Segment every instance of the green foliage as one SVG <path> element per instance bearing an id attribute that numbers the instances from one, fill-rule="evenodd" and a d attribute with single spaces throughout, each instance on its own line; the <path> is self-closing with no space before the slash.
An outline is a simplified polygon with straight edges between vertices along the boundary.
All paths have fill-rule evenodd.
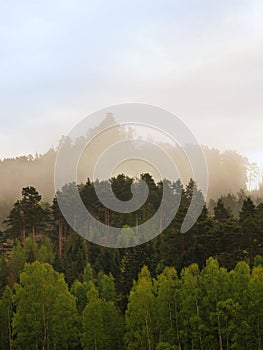
<path id="1" fill-rule="evenodd" d="M 55 346 L 62 349 L 68 349 L 68 346 L 76 344 L 78 336 L 78 328 L 77 326 L 78 320 L 75 299 L 69 292 L 63 276 L 54 271 L 51 265 L 36 261 L 32 264 L 26 264 L 25 268 L 20 277 L 20 284 L 16 284 L 14 297 L 16 309 L 13 319 L 12 325 L 13 335 L 13 345 L 24 350 L 30 350 L 34 348 L 40 349 L 47 349 Z"/>
<path id="2" fill-rule="evenodd" d="M 72 294 L 76 297 L 77 303 L 77 308 L 79 313 L 81 314 L 85 307 L 87 303 L 90 290 L 94 288 L 93 272 L 89 263 L 85 267 L 84 271 L 83 282 L 82 284 L 79 280 L 75 280 L 70 290 L 71 294 Z"/>
<path id="3" fill-rule="evenodd" d="M 74 233 L 67 240 L 65 244 L 65 250 L 64 254 L 65 256 L 63 260 L 63 272 L 65 272 L 65 276 L 67 281 L 70 285 L 77 279 L 81 279 L 85 267 L 87 262 L 87 251 L 86 242 L 78 235 Z"/>
<path id="4" fill-rule="evenodd" d="M 85 269 L 84 268 L 83 278 L 84 282 L 88 282 L 93 280 L 93 272 L 90 264 L 88 263 L 87 262 Z"/>
<path id="5" fill-rule="evenodd" d="M 175 346 L 168 344 L 170 343 L 166 343 L 160 342 L 157 346 L 156 350 L 178 350 L 178 347 L 174 345 Z"/>
<path id="6" fill-rule="evenodd" d="M 7 272 L 8 270 L 7 279 L 7 284 L 11 287 L 19 280 L 19 276 L 23 269 L 26 261 L 26 258 L 25 251 L 21 245 L 20 241 L 17 241 L 11 252 L 11 255 L 9 260 L 7 264 Z"/>
<path id="7" fill-rule="evenodd" d="M 158 276 L 156 283 L 156 291 L 157 295 L 156 299 L 154 316 L 155 320 L 156 333 L 159 334 L 159 341 L 164 343 L 175 344 L 180 343 L 180 338 L 179 331 L 180 327 L 179 312 L 179 292 L 181 283 L 177 276 L 176 270 L 172 267 L 166 267 L 164 271 Z"/>
<path id="8" fill-rule="evenodd" d="M 9 287 L 6 287 L 6 288 L 1 299 L 0 300 L 0 349 L 11 349 L 12 334 L 11 333 L 11 321 L 13 316 L 13 312 L 12 291 Z"/>
<path id="9" fill-rule="evenodd" d="M 127 247 L 136 245 L 138 242 L 136 236 L 134 232 L 128 225 L 124 225 L 122 229 L 120 234 L 118 235 L 117 244 L 120 247 Z"/>
<path id="10" fill-rule="evenodd" d="M 107 301 L 111 301 L 115 302 L 116 300 L 116 294 L 114 278 L 112 275 L 113 274 L 106 275 L 102 273 L 101 272 L 98 276 L 98 285 L 99 293 L 101 298 Z"/>
<path id="11" fill-rule="evenodd" d="M 263 347 L 263 287 L 263 268 L 260 266 L 253 268 L 251 277 L 248 286 L 248 300 L 249 298 L 248 307 L 248 315 L 249 333 L 249 337 L 248 344 L 249 348 L 262 349 Z"/>
<path id="12" fill-rule="evenodd" d="M 22 199 L 15 202 L 14 206 L 11 210 L 5 222 L 8 227 L 6 232 L 9 237 L 15 239 L 20 238 L 22 242 L 25 240 L 28 235 L 32 235 L 34 237 L 37 232 L 45 228 L 49 209 L 48 205 L 43 205 L 41 202 L 41 196 L 35 188 L 31 186 L 32 187 L 26 187 L 22 189 Z"/>
<path id="13" fill-rule="evenodd" d="M 86 282 L 82 283 L 78 280 L 75 280 L 70 290 L 71 294 L 75 296 L 76 299 L 78 312 L 81 313 L 85 307 L 87 303 L 87 294 L 90 288 L 90 283 L 86 283 Z"/>
<path id="14" fill-rule="evenodd" d="M 150 350 L 154 349 L 154 299 L 153 282 L 148 269 L 145 265 L 139 274 L 137 283 L 135 282 L 129 296 L 129 301 L 125 316 L 126 327 L 125 342 L 128 350 L 139 349 L 145 349 Z"/>
<path id="15" fill-rule="evenodd" d="M 180 331 L 180 335 L 181 341 L 186 347 L 186 349 L 190 348 L 190 344 L 193 349 L 202 349 L 202 329 L 203 327 L 201 315 L 201 301 L 200 278 L 200 273 L 199 268 L 197 264 L 193 264 L 188 267 L 184 268 L 181 274 L 180 306 L 180 318 L 182 323 L 182 327 Z"/>
<path id="16" fill-rule="evenodd" d="M 53 265 L 55 258 L 51 241 L 46 237 L 42 237 L 41 244 L 38 254 L 38 260 L 41 262 L 46 262 Z"/>
<path id="17" fill-rule="evenodd" d="M 213 204 L 214 215 L 209 214 L 200 191 L 192 179 L 184 189 L 180 181 L 174 183 L 164 180 L 156 184 L 150 174 L 143 174 L 137 182 L 146 181 L 149 187 L 149 196 L 144 206 L 133 213 L 120 215 L 105 208 L 97 199 L 93 182 L 78 186 L 83 202 L 96 218 L 108 225 L 114 225 L 123 228 L 119 240 L 134 242 L 136 234 L 130 227 L 148 220 L 158 208 L 161 200 L 163 186 L 167 185 L 170 190 L 160 222 L 160 228 L 165 220 L 169 204 L 174 205 L 182 194 L 181 202 L 176 217 L 162 234 L 146 244 L 126 249 L 113 249 L 102 247 L 82 239 L 64 220 L 55 199 L 52 207 L 42 203 L 40 196 L 33 187 L 23 188 L 22 199 L 15 203 L 7 221 L 8 229 L 1 235 L 0 278 L 0 349 L 80 349 L 103 349 L 151 350 L 162 349 L 199 350 L 262 349 L 263 309 L 263 270 L 262 265 L 263 203 L 255 202 L 241 191 L 237 196 L 229 195 L 223 196 Z M 194 196 L 204 208 L 199 218 L 188 234 L 181 234 L 180 229 L 190 202 Z M 126 201 L 131 198 L 130 186 L 134 180 L 123 175 L 109 181 L 119 199 Z M 101 239 L 107 239 L 104 232 L 98 232 L 92 219 L 88 224 L 89 231 L 100 235 Z M 70 198 L 73 183 L 63 189 L 60 194 L 64 198 Z M 78 207 L 73 207 L 72 215 L 78 221 Z M 143 235 L 148 236 L 151 232 L 150 226 Z M 9 250 L 8 245 L 14 241 L 13 250 Z M 55 270 L 64 273 L 65 278 Z M 101 186 L 108 185 L 104 181 Z"/>
<path id="18" fill-rule="evenodd" d="M 107 301 L 104 299 L 99 298 L 98 290 L 93 286 L 88 293 L 88 303 L 83 312 L 83 331 L 81 337 L 81 342 L 84 350 L 107 350 L 116 349 L 122 350 L 123 348 L 122 341 L 124 328 L 123 319 L 117 308 L 112 301 Z"/>
<path id="19" fill-rule="evenodd" d="M 223 222 L 228 219 L 229 219 L 231 215 L 229 210 L 226 209 L 223 202 L 222 198 L 220 198 L 217 203 L 216 207 L 214 207 L 214 211 L 215 219 L 219 221 L 219 222 Z"/>
<path id="20" fill-rule="evenodd" d="M 39 251 L 38 246 L 35 241 L 33 237 L 31 236 L 27 238 L 24 243 L 24 251 L 27 263 L 31 263 L 38 259 L 39 255 Z"/>
<path id="21" fill-rule="evenodd" d="M 0 296 L 1 296 L 7 284 L 7 277 L 8 273 L 7 266 L 7 260 L 4 256 L 0 256 Z"/>

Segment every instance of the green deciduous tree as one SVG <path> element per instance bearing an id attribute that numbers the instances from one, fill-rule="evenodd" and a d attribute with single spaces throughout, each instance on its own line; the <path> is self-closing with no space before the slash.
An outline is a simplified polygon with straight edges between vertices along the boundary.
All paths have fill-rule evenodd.
<path id="1" fill-rule="evenodd" d="M 249 298 L 248 311 L 248 320 L 250 332 L 249 341 L 249 348 L 259 349 L 263 349 L 263 268 L 260 266 L 253 268 L 251 278 L 248 285 L 248 294 Z"/>
<path id="2" fill-rule="evenodd" d="M 73 349 L 77 342 L 78 334 L 78 329 L 77 325 L 78 321 L 75 299 L 69 292 L 63 276 L 53 270 L 52 266 L 46 263 L 36 261 L 32 264 L 26 264 L 25 268 L 20 277 L 20 284 L 17 284 L 15 290 L 15 298 L 16 312 L 14 316 L 12 324 L 14 341 L 13 345 L 19 349 L 28 350 L 37 349 L 41 350 L 54 349 Z"/>
<path id="3" fill-rule="evenodd" d="M 230 281 L 231 297 L 235 303 L 239 304 L 237 316 L 237 331 L 234 336 L 235 339 L 233 347 L 237 349 L 244 349 L 244 350 L 248 348 L 248 336 L 249 332 L 248 315 L 248 306 L 249 300 L 248 291 L 248 287 L 250 279 L 250 270 L 249 265 L 245 262 L 241 260 L 230 273 Z"/>
<path id="4" fill-rule="evenodd" d="M 207 261 L 206 267 L 203 269 L 200 275 L 200 283 L 202 303 L 202 322 L 204 326 L 205 336 L 203 342 L 204 348 L 216 349 L 217 347 L 221 350 L 225 349 L 224 348 L 225 340 L 223 334 L 223 327 L 219 314 L 219 303 L 224 301 L 228 299 L 229 294 L 230 282 L 228 273 L 226 269 L 220 268 L 218 263 L 214 258 L 209 258 Z"/>
<path id="5" fill-rule="evenodd" d="M 93 285 L 88 292 L 88 303 L 84 309 L 82 318 L 83 320 L 83 331 L 81 337 L 81 342 L 84 350 L 109 350 L 113 349 L 120 350 L 124 349 L 122 341 L 124 328 L 123 319 L 116 306 L 112 301 L 107 301 L 104 299 L 99 298 L 99 293 L 95 286 Z"/>
<path id="6" fill-rule="evenodd" d="M 154 342 L 154 309 L 155 299 L 153 291 L 153 282 L 148 269 L 145 265 L 139 274 L 137 283 L 135 282 L 129 296 L 129 300 L 125 316 L 126 326 L 126 331 L 125 340 L 128 350 L 154 350 L 155 345 Z"/>
<path id="7" fill-rule="evenodd" d="M 93 272 L 91 267 L 89 263 L 85 267 L 83 277 L 83 282 L 82 284 L 79 280 L 75 280 L 70 290 L 71 294 L 72 294 L 76 297 L 77 303 L 77 308 L 80 314 L 82 312 L 87 304 L 88 298 L 88 293 L 94 286 Z"/>
<path id="8" fill-rule="evenodd" d="M 204 350 L 202 335 L 202 331 L 201 306 L 201 294 L 199 282 L 200 274 L 199 268 L 197 264 L 192 264 L 188 267 L 183 269 L 181 275 L 181 289 L 180 293 L 181 309 L 180 315 L 182 324 L 181 337 L 182 344 L 184 349 L 188 350 L 193 349 L 197 349 Z"/>
<path id="9" fill-rule="evenodd" d="M 155 316 L 156 333 L 158 334 L 158 342 L 167 343 L 173 345 L 178 345 L 178 348 L 181 349 L 180 328 L 181 330 L 180 318 L 179 314 L 180 310 L 180 301 L 179 297 L 181 281 L 178 278 L 175 268 L 171 267 L 166 267 L 164 271 L 159 275 L 156 283 L 157 295 L 154 314 Z"/>

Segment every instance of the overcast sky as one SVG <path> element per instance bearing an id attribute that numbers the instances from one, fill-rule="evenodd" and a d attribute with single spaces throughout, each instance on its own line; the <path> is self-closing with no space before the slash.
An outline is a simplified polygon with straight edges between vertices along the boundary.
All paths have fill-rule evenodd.
<path id="1" fill-rule="evenodd" d="M 0 16 L 0 158 L 25 154 L 45 153 L 51 145 L 56 146 L 61 136 L 67 134 L 73 126 L 86 115 L 108 105 L 129 102 L 141 102 L 159 106 L 175 114 L 185 122 L 201 143 L 221 149 L 233 149 L 263 163 L 263 0 L 210 0 L 196 1 L 156 0 L 62 1 L 0 1 L 1 5 Z"/>

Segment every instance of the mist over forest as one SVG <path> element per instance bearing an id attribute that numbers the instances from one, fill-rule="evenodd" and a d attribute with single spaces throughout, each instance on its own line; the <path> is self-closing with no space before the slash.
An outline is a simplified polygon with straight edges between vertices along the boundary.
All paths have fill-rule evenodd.
<path id="1" fill-rule="evenodd" d="M 63 143 L 63 148 L 69 154 L 85 146 L 87 140 L 83 137 L 72 140 L 67 137 L 62 137 L 57 148 L 51 148 L 44 154 L 27 155 L 14 158 L 7 158 L 0 160 L 0 218 L 1 222 L 5 219 L 14 203 L 20 196 L 22 188 L 30 185 L 36 188 L 41 193 L 43 201 L 51 202 L 55 194 L 54 183 L 54 171 L 57 154 L 61 144 Z M 253 181 L 255 181 L 257 176 L 257 170 L 255 164 L 250 164 L 247 158 L 236 152 L 231 150 L 221 152 L 220 150 L 206 146 L 202 146 L 204 156 L 207 164 L 208 176 L 208 188 L 207 201 L 211 200 L 215 201 L 221 196 L 227 196 L 228 194 L 237 195 L 242 191 L 248 191 L 255 199 L 263 196 L 263 186 L 261 181 L 257 190 L 250 191 Z M 87 136 L 94 137 L 85 149 L 81 157 L 78 168 L 77 177 L 77 183 L 85 183 L 88 178 L 92 178 L 93 174 L 93 170 L 97 160 L 105 149 L 119 140 L 136 139 L 136 131 L 132 128 L 126 129 L 117 124 L 113 116 L 109 112 L 100 125 L 88 131 Z M 190 164 L 183 150 L 177 145 L 161 141 L 157 141 L 159 147 L 172 158 L 179 171 L 180 179 L 185 186 L 188 183 L 189 179 L 194 177 Z M 138 177 L 143 173 L 151 173 L 156 180 L 161 180 L 158 175 L 155 169 L 145 162 L 131 160 L 116 168 L 114 176 L 124 172 L 126 176 Z M 176 181 L 179 177 L 171 172 L 169 180 Z M 100 134 L 100 130 L 104 129 L 108 127 L 110 128 Z M 142 147 L 148 147 L 146 142 Z M 136 147 L 135 143 L 130 147 Z"/>
<path id="2" fill-rule="evenodd" d="M 0 101 L 0 350 L 263 350 L 263 120 L 262 116 L 263 66 L 263 0 L 227 1 L 15 1 L 1 2 L 0 21 Z"/>

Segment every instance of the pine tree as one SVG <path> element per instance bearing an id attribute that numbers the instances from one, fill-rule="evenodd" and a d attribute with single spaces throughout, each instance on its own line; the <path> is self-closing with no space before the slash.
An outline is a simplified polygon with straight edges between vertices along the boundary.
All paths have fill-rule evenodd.
<path id="1" fill-rule="evenodd" d="M 21 201 L 19 200 L 17 201 L 16 201 L 7 218 L 5 219 L 4 224 L 8 225 L 7 226 L 7 229 L 5 233 L 6 238 L 10 238 L 14 240 L 14 241 L 19 238 L 22 242 L 24 242 L 26 237 L 26 231 L 24 213 Z"/>
<path id="2" fill-rule="evenodd" d="M 21 202 L 23 213 L 26 229 L 27 234 L 32 234 L 33 238 L 35 237 L 37 231 L 43 228 L 45 224 L 47 214 L 40 204 L 41 196 L 34 187 L 26 187 L 22 189 L 22 198 Z"/>
<path id="3" fill-rule="evenodd" d="M 254 240 L 257 229 L 256 219 L 257 215 L 255 205 L 251 199 L 252 198 L 248 197 L 244 201 L 242 208 L 240 212 L 239 219 L 243 233 L 245 236 L 247 246 L 249 254 L 249 261 L 250 267 L 252 267 L 254 262 L 255 252 L 255 244 Z"/>
<path id="4" fill-rule="evenodd" d="M 214 207 L 214 211 L 215 219 L 219 221 L 219 222 L 223 222 L 230 218 L 231 214 L 230 214 L 229 210 L 226 209 L 224 205 L 223 200 L 220 198 L 217 202 L 216 206 Z"/>

